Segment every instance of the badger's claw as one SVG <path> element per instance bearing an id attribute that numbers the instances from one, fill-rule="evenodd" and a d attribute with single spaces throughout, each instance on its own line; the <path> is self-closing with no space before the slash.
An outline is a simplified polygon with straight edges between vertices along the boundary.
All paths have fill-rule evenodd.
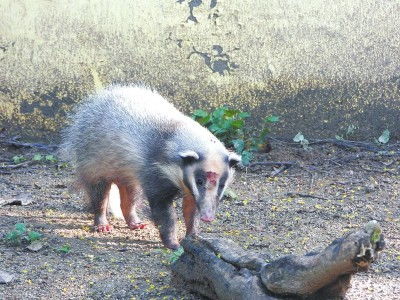
<path id="1" fill-rule="evenodd" d="M 96 225 L 95 228 L 96 231 L 99 232 L 109 233 L 113 230 L 113 226 L 108 224 L 104 224 L 106 225 Z"/>
<path id="2" fill-rule="evenodd" d="M 131 230 L 143 229 L 148 225 L 145 223 L 129 223 L 128 225 Z"/>

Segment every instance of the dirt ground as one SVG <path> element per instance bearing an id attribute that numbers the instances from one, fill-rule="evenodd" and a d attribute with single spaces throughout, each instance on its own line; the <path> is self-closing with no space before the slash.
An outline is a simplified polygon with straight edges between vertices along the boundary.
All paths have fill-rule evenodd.
<path id="1" fill-rule="evenodd" d="M 309 151 L 287 143 L 274 141 L 272 152 L 258 156 L 257 161 L 297 161 L 296 165 L 271 177 L 271 171 L 276 173 L 276 168 L 264 166 L 238 171 L 232 187 L 238 198 L 224 200 L 220 207 L 218 220 L 210 225 L 202 224 L 203 234 L 232 239 L 250 251 L 269 253 L 275 258 L 289 253 L 300 254 L 323 248 L 336 238 L 352 230 L 356 230 L 371 219 L 378 220 L 382 226 L 387 245 L 380 259 L 368 272 L 354 275 L 347 299 L 400 299 L 400 156 L 392 152 L 381 154 L 353 149 L 343 149 L 330 144 L 316 145 Z M 16 223 L 25 223 L 28 229 L 42 233 L 43 248 L 37 252 L 31 252 L 23 246 L 12 246 L 0 239 L 0 270 L 16 275 L 12 283 L 0 284 L 0 299 L 202 299 L 197 295 L 171 286 L 169 265 L 171 253 L 162 247 L 155 227 L 151 224 L 144 230 L 130 231 L 121 220 L 113 220 L 114 232 L 110 234 L 95 233 L 92 229 L 92 215 L 88 212 L 83 196 L 75 191 L 71 182 L 73 171 L 70 167 L 58 168 L 55 163 L 39 163 L 13 168 L 5 167 L 13 164 L 11 158 L 19 153 L 29 157 L 44 152 L 37 149 L 2 146 L 0 150 L 0 198 L 15 197 L 22 193 L 32 199 L 33 203 L 25 206 L 9 205 L 0 207 L 0 236 L 12 231 Z M 180 237 L 185 232 L 182 218 L 179 212 Z M 63 253 L 58 250 L 65 245 L 71 246 L 69 253 Z M 177 207 L 179 211 L 181 200 L 177 199 Z"/>

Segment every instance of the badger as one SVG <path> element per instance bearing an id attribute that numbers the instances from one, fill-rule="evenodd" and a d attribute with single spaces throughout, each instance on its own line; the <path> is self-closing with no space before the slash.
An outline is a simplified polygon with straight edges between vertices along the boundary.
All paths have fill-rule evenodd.
<path id="1" fill-rule="evenodd" d="M 136 209 L 141 197 L 148 199 L 152 218 L 159 230 L 161 239 L 165 247 L 175 249 L 179 247 L 176 231 L 176 214 L 173 203 L 179 194 L 183 196 L 182 208 L 186 229 L 186 235 L 198 233 L 200 220 L 204 222 L 211 222 L 215 219 L 216 210 L 226 188 L 232 180 L 235 167 L 241 160 L 240 156 L 230 151 L 209 131 L 194 120 L 178 111 L 173 105 L 152 89 L 140 86 L 111 86 L 88 97 L 77 109 L 70 126 L 62 132 L 61 156 L 75 167 L 77 183 L 85 190 L 94 212 L 94 225 L 98 232 L 110 232 L 112 228 L 107 219 L 107 206 L 111 184 L 116 184 L 119 190 L 121 210 L 128 227 L 132 229 L 142 229 L 145 225 L 138 216 Z"/>

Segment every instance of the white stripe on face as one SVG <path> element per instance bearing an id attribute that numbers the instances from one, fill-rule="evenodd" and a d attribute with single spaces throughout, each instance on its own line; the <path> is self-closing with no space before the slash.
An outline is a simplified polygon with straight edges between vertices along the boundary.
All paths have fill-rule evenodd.
<path id="1" fill-rule="evenodd" d="M 199 198 L 200 194 L 197 187 L 195 178 L 194 173 L 197 165 L 195 162 L 194 164 L 186 167 L 185 174 L 186 174 L 188 183 L 190 186 L 188 187 L 191 191 L 196 200 L 197 199 Z"/>

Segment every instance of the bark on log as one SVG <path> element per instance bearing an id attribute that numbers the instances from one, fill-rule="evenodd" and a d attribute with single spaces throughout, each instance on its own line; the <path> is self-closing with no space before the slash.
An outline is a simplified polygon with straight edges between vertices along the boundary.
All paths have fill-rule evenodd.
<path id="1" fill-rule="evenodd" d="M 357 272 L 367 270 L 369 265 L 377 259 L 379 252 L 384 248 L 384 241 L 379 224 L 375 221 L 370 221 L 362 230 L 350 233 L 332 242 L 329 246 L 319 253 L 310 253 L 303 256 L 289 255 L 268 263 L 262 257 L 244 250 L 230 240 L 195 237 L 189 237 L 184 239 L 181 244 L 185 251 L 178 260 L 172 264 L 173 282 L 178 285 L 187 288 L 211 299 L 316 299 L 343 299 L 350 285 L 351 276 Z"/>

